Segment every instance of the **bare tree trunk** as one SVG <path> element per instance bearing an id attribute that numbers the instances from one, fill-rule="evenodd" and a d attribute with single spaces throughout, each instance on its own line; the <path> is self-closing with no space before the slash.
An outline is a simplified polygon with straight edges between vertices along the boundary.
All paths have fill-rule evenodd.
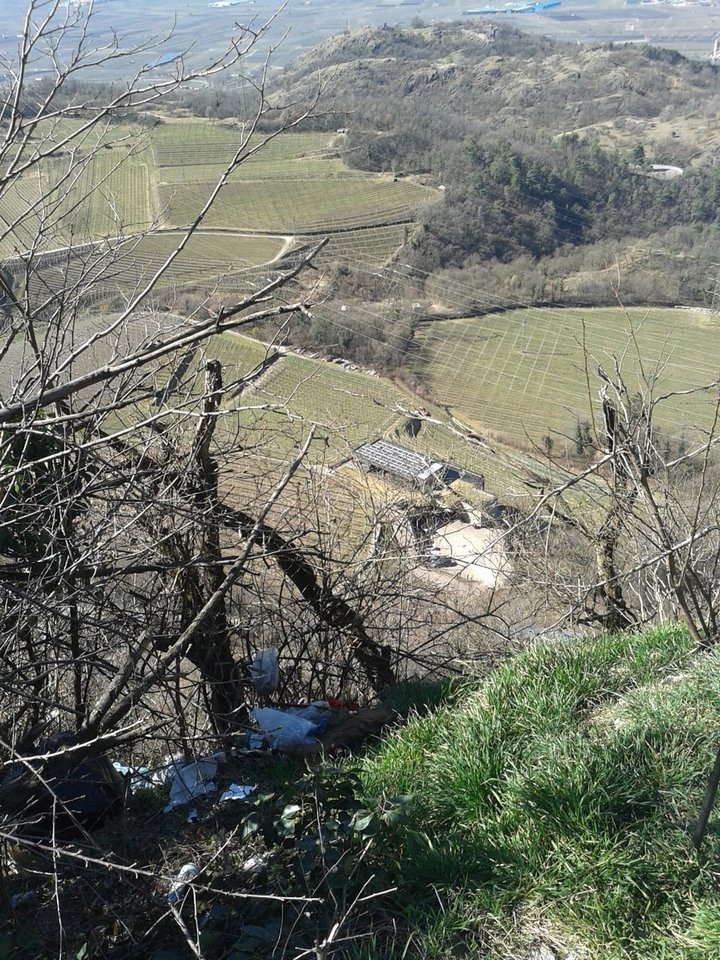
<path id="1" fill-rule="evenodd" d="M 622 587 L 622 580 L 616 564 L 616 555 L 621 529 L 620 507 L 614 497 L 604 522 L 598 533 L 598 540 L 596 550 L 596 560 L 599 588 L 604 604 L 605 610 L 600 619 L 603 628 L 610 632 L 626 629 L 634 620 L 625 600 Z"/>
<path id="2" fill-rule="evenodd" d="M 613 478 L 610 504 L 597 536 L 596 559 L 599 589 L 604 602 L 605 611 L 601 618 L 602 627 L 611 632 L 627 628 L 634 620 L 623 593 L 622 579 L 617 566 L 616 557 L 623 525 L 622 519 L 627 507 L 627 477 L 623 465 L 618 458 L 620 442 L 617 413 L 606 394 L 602 392 L 601 397 L 606 436 L 606 450 L 615 455 L 610 462 Z"/>
<path id="3" fill-rule="evenodd" d="M 189 493 L 199 528 L 196 544 L 196 553 L 202 563 L 189 566 L 183 573 L 187 622 L 191 621 L 221 585 L 224 579 L 220 540 L 220 527 L 217 521 L 219 506 L 217 461 L 211 456 L 210 449 L 222 396 L 222 375 L 220 361 L 210 359 L 206 366 L 205 396 L 191 455 Z M 247 713 L 242 704 L 245 677 L 233 654 L 229 632 L 226 606 L 224 602 L 216 606 L 186 650 L 186 655 L 198 668 L 209 691 L 212 720 L 219 734 L 226 734 L 233 726 L 247 721 Z"/>
<path id="4" fill-rule="evenodd" d="M 261 526 L 258 536 L 258 542 L 292 582 L 303 598 L 325 623 L 348 634 L 352 654 L 362 668 L 373 690 L 379 693 L 395 684 L 396 679 L 392 664 L 391 648 L 376 643 L 368 634 L 361 616 L 344 598 L 338 596 L 328 587 L 321 584 L 313 568 L 300 549 L 291 545 L 271 526 L 265 523 Z M 255 522 L 251 516 L 244 512 L 223 507 L 223 524 L 239 529 L 242 535 L 251 530 Z"/>

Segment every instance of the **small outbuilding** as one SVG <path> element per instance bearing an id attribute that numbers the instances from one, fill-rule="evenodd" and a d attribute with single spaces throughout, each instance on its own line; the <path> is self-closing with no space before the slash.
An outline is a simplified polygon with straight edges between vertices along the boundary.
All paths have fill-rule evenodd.
<path id="1" fill-rule="evenodd" d="M 361 467 L 368 471 L 378 471 L 421 489 L 431 490 L 459 479 L 463 479 L 480 489 L 484 489 L 484 479 L 480 474 L 471 473 L 441 461 L 434 460 L 417 452 L 383 439 L 379 439 L 356 449 L 355 456 Z"/>

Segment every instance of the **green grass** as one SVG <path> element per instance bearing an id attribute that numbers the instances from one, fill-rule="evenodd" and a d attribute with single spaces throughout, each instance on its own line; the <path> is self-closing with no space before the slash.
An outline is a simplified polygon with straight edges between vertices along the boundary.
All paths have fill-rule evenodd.
<path id="1" fill-rule="evenodd" d="M 538 930 L 567 948 L 584 946 L 587 958 L 716 958 L 720 952 L 720 894 L 715 866 L 720 849 L 717 812 L 702 856 L 695 854 L 688 829 L 699 809 L 715 750 L 720 711 L 720 653 L 692 657 L 687 633 L 675 626 L 637 634 L 541 644 L 502 666 L 450 703 L 399 728 L 358 765 L 368 794 L 414 794 L 415 808 L 410 824 L 398 830 L 395 849 L 386 856 L 395 860 L 405 918 L 415 944 L 407 956 L 448 957 L 459 940 L 490 944 L 488 957 L 522 956 Z"/>
<path id="2" fill-rule="evenodd" d="M 578 417 L 588 419 L 591 402 L 597 410 L 597 364 L 613 375 L 613 356 L 623 357 L 622 367 L 631 391 L 640 384 L 638 355 L 647 374 L 657 373 L 657 392 L 687 389 L 717 377 L 716 357 L 720 346 L 720 325 L 700 313 L 666 309 L 585 308 L 516 310 L 469 319 L 443 321 L 425 325 L 419 337 L 425 348 L 424 370 L 431 390 L 439 402 L 447 403 L 460 418 L 518 444 L 541 444 L 544 436 L 553 434 L 559 447 L 567 435 L 572 440 Z M 697 425 L 710 425 L 714 408 L 713 395 L 694 396 L 658 408 L 657 424 L 675 435 L 692 432 Z M 586 344 L 591 387 L 588 396 L 582 338 Z"/>
<path id="3" fill-rule="evenodd" d="M 267 262 L 276 256 L 282 248 L 282 240 L 270 237 L 248 237 L 197 232 L 191 239 L 180 255 L 173 263 L 163 283 L 193 283 L 206 278 L 233 273 Z M 182 235 L 178 233 L 161 233 L 141 239 L 139 243 L 128 246 L 127 263 L 122 265 L 123 274 L 129 274 L 132 264 L 144 276 L 157 269 L 175 248 Z"/>

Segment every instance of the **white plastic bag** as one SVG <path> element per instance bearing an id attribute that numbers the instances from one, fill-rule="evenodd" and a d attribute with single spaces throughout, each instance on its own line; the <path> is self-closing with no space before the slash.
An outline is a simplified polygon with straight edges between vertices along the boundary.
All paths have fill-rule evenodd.
<path id="1" fill-rule="evenodd" d="M 275 692 L 279 684 L 279 653 L 277 647 L 271 647 L 256 653 L 250 666 L 251 677 L 255 691 L 262 696 Z"/>
<path id="2" fill-rule="evenodd" d="M 265 736 L 271 748 L 276 749 L 286 749 L 299 746 L 305 746 L 316 743 L 316 735 L 319 731 L 317 725 L 301 717 L 296 716 L 281 710 L 269 708 L 257 708 L 250 712 L 251 717 L 257 724 L 259 729 Z"/>
<path id="3" fill-rule="evenodd" d="M 200 869 L 195 863 L 188 863 L 181 867 L 171 888 L 165 898 L 167 903 L 172 906 L 178 903 L 182 898 L 186 890 L 189 883 L 196 879 L 200 873 Z"/>
<path id="4" fill-rule="evenodd" d="M 212 779 L 217 772 L 218 764 L 225 761 L 225 755 L 222 751 L 188 764 L 175 764 L 171 782 L 169 803 L 163 808 L 163 812 L 169 812 L 177 806 L 185 804 L 194 799 L 216 791 L 216 786 Z"/>

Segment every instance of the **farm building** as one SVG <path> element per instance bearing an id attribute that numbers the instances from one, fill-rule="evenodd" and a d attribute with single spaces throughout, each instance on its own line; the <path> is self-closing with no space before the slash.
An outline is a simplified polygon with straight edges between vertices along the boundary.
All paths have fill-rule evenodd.
<path id="1" fill-rule="evenodd" d="M 386 440 L 381 439 L 363 445 L 355 450 L 355 455 L 363 469 L 380 471 L 406 483 L 425 489 L 431 489 L 443 483 L 450 483 L 461 478 L 479 489 L 484 489 L 484 479 L 480 474 L 471 473 L 441 461 L 434 461 L 421 454 Z"/>

